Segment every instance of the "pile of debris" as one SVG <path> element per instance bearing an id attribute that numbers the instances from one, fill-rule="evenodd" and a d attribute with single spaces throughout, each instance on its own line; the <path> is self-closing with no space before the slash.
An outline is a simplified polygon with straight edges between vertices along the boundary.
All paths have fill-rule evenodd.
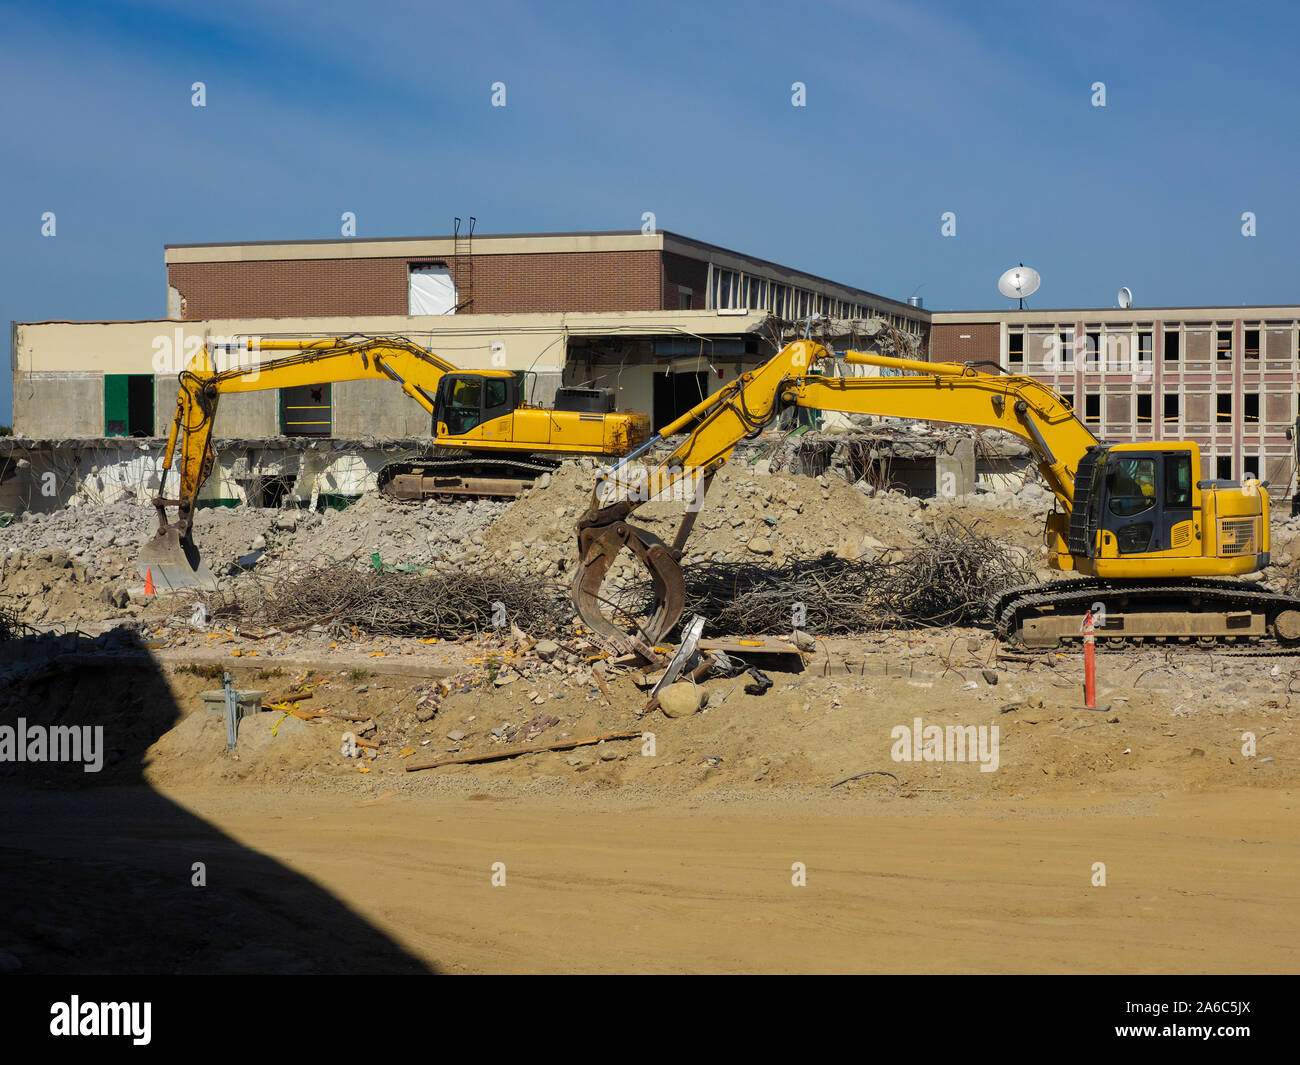
<path id="1" fill-rule="evenodd" d="M 265 583 L 261 603 L 252 606 L 270 624 L 284 631 L 322 624 L 344 630 L 355 628 L 372 635 L 454 638 L 518 625 L 535 633 L 554 633 L 573 616 L 563 588 L 540 578 L 494 564 L 469 566 L 447 573 L 362 572 L 343 564 L 296 572 L 284 578 Z"/>
<path id="2" fill-rule="evenodd" d="M 951 519 L 924 533 L 918 547 L 849 560 L 832 554 L 792 556 L 781 563 L 701 559 L 686 567 L 687 613 L 708 617 L 711 632 L 776 634 L 796 628 L 820 635 L 854 634 L 898 627 L 954 625 L 984 620 L 988 598 L 1009 587 L 1037 583 L 1028 553 L 980 533 L 978 526 Z M 285 632 L 317 625 L 341 632 L 356 630 L 370 635 L 457 638 L 469 635 L 523 630 L 536 636 L 557 634 L 572 624 L 574 613 L 565 584 L 496 561 L 424 573 L 362 572 L 343 564 L 297 572 L 259 583 L 261 601 L 242 603 L 239 610 Z M 632 618 L 647 613 L 648 576 L 609 590 L 610 606 Z"/>
<path id="3" fill-rule="evenodd" d="M 830 555 L 793 557 L 778 566 L 713 561 L 699 563 L 686 571 L 688 611 L 710 618 L 710 631 L 722 633 L 780 633 L 797 627 L 819 635 L 849 635 L 889 628 L 954 625 L 985 621 L 988 599 L 1007 588 L 1037 583 L 1028 553 L 1006 545 L 957 520 L 951 518 L 934 530 L 923 533 L 923 542 L 914 549 L 851 560 Z"/>
<path id="4" fill-rule="evenodd" d="M 19 618 L 17 611 L 0 606 L 0 643 L 20 638 L 34 631 Z"/>

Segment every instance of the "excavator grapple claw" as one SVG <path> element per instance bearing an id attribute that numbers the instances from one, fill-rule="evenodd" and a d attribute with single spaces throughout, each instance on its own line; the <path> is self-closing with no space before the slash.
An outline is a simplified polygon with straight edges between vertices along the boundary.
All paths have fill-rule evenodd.
<path id="1" fill-rule="evenodd" d="M 587 527 L 579 532 L 580 561 L 574 583 L 573 598 L 580 618 L 590 629 L 620 643 L 630 634 L 651 645 L 662 639 L 680 619 L 685 607 L 685 583 L 679 563 L 669 547 L 653 534 L 622 521 L 617 521 L 607 525 Z M 654 610 L 646 619 L 626 618 L 626 627 L 620 627 L 602 611 L 601 585 L 618 554 L 625 546 L 645 567 L 652 578 L 655 600 Z"/>

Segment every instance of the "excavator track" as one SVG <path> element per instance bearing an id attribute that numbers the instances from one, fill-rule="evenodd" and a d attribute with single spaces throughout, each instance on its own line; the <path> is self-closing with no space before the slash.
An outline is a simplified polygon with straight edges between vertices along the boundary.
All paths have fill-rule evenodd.
<path id="1" fill-rule="evenodd" d="M 1212 578 L 1127 584 L 1084 578 L 1007 589 L 989 602 L 989 620 L 1000 637 L 1028 652 L 1082 646 L 1082 620 L 1086 611 L 1101 603 L 1094 630 L 1099 647 L 1162 646 L 1200 648 L 1250 648 L 1241 654 L 1300 655 L 1300 600 L 1269 591 L 1260 584 Z"/>
<path id="2" fill-rule="evenodd" d="M 538 478 L 559 468 L 560 461 L 530 455 L 487 457 L 466 452 L 450 452 L 434 457 L 415 458 L 388 464 L 380 470 L 377 479 L 380 492 L 387 498 L 402 502 L 418 502 L 433 498 L 515 498 L 527 491 Z"/>

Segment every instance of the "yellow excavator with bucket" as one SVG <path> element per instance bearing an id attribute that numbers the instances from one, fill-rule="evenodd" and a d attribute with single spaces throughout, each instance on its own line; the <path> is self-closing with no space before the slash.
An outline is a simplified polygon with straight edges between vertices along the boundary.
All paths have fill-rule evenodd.
<path id="1" fill-rule="evenodd" d="M 180 375 L 177 406 L 163 455 L 162 480 L 155 503 L 159 533 L 145 545 L 137 560 L 141 575 L 149 571 L 159 586 L 175 589 L 213 581 L 211 570 L 203 564 L 191 534 L 199 492 L 213 470 L 216 458 L 213 436 L 220 399 L 225 395 L 346 381 L 375 379 L 393 382 L 432 417 L 431 455 L 388 464 L 376 474 L 380 492 L 408 502 L 435 497 L 485 496 L 507 498 L 519 495 L 538 477 L 556 468 L 564 455 L 618 457 L 643 444 L 651 436 L 648 416 L 633 410 L 615 411 L 613 394 L 604 389 L 560 388 L 553 407 L 542 407 L 524 401 L 522 374 L 503 369 L 464 370 L 404 337 L 356 335 L 346 337 L 261 339 L 255 351 L 287 354 L 218 370 L 217 353 L 206 344 Z M 167 498 L 165 487 L 180 442 L 179 483 L 175 498 Z M 176 519 L 169 522 L 168 507 L 176 508 Z"/>
<path id="2" fill-rule="evenodd" d="M 1034 378 L 955 363 L 936 363 L 855 352 L 838 355 L 808 339 L 788 344 L 766 364 L 724 386 L 658 433 L 659 439 L 687 435 L 650 471 L 633 465 L 656 441 L 652 440 L 602 472 L 588 508 L 578 522 L 579 563 L 572 590 L 578 614 L 590 628 L 626 648 L 656 644 L 677 624 L 687 603 L 680 560 L 709 483 L 742 439 L 755 436 L 791 407 L 882 416 L 1005 430 L 1026 442 L 1057 504 L 1045 522 L 1044 539 L 1049 567 L 1073 577 L 1004 591 L 990 603 L 990 621 L 1001 637 L 1028 648 L 1046 648 L 1079 639 L 1082 615 L 1100 600 L 1106 610 L 1097 638 L 1117 644 L 1132 642 L 1295 644 L 1300 641 L 1300 602 L 1239 578 L 1269 565 L 1269 500 L 1266 485 L 1206 479 L 1196 442 L 1105 443 L 1098 440 L 1060 395 Z M 602 583 L 620 552 L 626 549 L 648 570 L 654 586 L 654 607 L 643 617 L 626 617 L 601 596 Z M 638 505 L 690 482 L 694 497 L 671 544 L 629 522 Z M 845 376 L 827 373 L 837 360 L 893 372 L 887 376 Z"/>

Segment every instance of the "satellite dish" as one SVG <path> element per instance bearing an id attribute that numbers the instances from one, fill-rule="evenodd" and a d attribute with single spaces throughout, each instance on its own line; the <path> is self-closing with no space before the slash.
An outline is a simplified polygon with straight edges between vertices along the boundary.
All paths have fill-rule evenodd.
<path id="1" fill-rule="evenodd" d="M 1008 270 L 1001 275 L 998 282 L 998 290 L 1006 297 L 1019 299 L 1023 308 L 1023 299 L 1037 291 L 1041 283 L 1041 278 L 1037 271 L 1022 264 Z"/>
<path id="2" fill-rule="evenodd" d="M 1131 308 L 1133 296 L 1131 289 L 1127 287 L 1121 287 L 1117 295 L 1118 308 L 1125 309 Z"/>

